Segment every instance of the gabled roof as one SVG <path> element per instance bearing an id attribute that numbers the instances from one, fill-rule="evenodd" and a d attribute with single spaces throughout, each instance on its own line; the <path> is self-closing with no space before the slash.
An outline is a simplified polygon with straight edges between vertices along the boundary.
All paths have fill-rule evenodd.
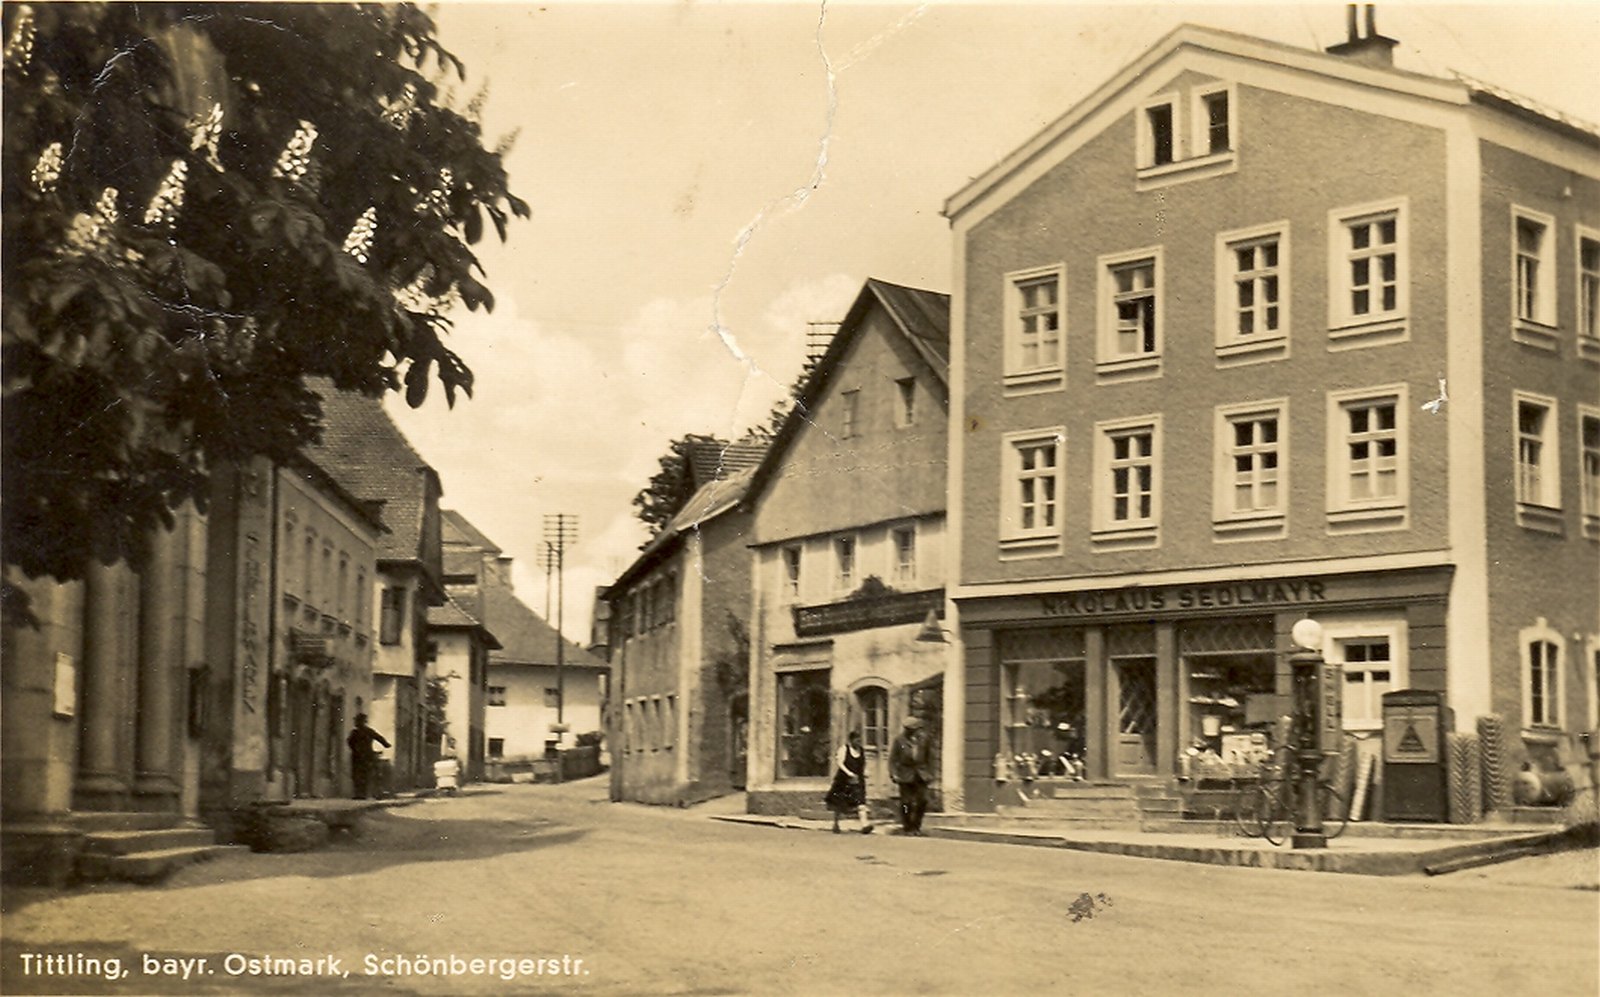
<path id="1" fill-rule="evenodd" d="M 442 538 L 445 544 L 458 544 L 496 555 L 502 553 L 502 549 L 479 530 L 457 510 L 440 509 Z"/>
<path id="2" fill-rule="evenodd" d="M 511 590 L 499 585 L 490 585 L 483 588 L 485 615 L 501 642 L 501 648 L 490 652 L 490 665 L 518 664 L 555 665 L 556 630 L 517 598 Z M 569 667 L 602 670 L 609 670 L 609 664 L 563 637 L 563 664 Z"/>
<path id="3" fill-rule="evenodd" d="M 821 397 L 850 347 L 865 325 L 865 319 L 873 305 L 879 305 L 891 319 L 890 325 L 924 362 L 940 390 L 941 402 L 948 405 L 948 381 L 950 342 L 950 296 L 943 293 L 907 287 L 869 277 L 822 357 L 816 362 L 762 460 L 754 472 L 742 502 L 747 507 L 755 501 L 784 458 L 789 447 Z"/>
<path id="4" fill-rule="evenodd" d="M 1029 138 L 1021 146 L 947 199 L 943 214 L 955 218 L 1091 118 L 1103 106 L 1151 80 L 1161 65 L 1185 50 L 1203 51 L 1337 80 L 1450 105 L 1464 106 L 1472 100 L 1521 112 L 1523 116 L 1556 131 L 1586 139 L 1592 144 L 1600 141 L 1600 134 L 1591 126 L 1469 78 L 1446 79 L 1387 66 L 1373 66 L 1352 58 L 1218 29 L 1186 24 L 1174 29 L 1060 117 Z"/>
<path id="5" fill-rule="evenodd" d="M 492 649 L 500 648 L 501 644 L 493 633 L 460 602 L 448 595 L 442 605 L 429 607 L 427 612 L 428 628 L 442 630 L 453 629 L 480 630 L 488 647 Z"/>
<path id="6" fill-rule="evenodd" d="M 711 521 L 738 507 L 743 500 L 756 469 L 751 465 L 728 478 L 710 481 L 700 487 L 657 535 L 650 540 L 632 564 L 601 592 L 602 599 L 611 591 L 626 585 L 669 556 L 680 538 L 686 533 L 701 528 Z"/>
<path id="7" fill-rule="evenodd" d="M 687 465 L 692 485 L 697 489 L 709 483 L 730 477 L 738 472 L 757 465 L 765 452 L 766 447 L 764 443 L 742 441 L 733 443 L 716 440 L 690 444 L 687 456 Z"/>
<path id="8" fill-rule="evenodd" d="M 423 550 L 423 522 L 430 485 L 439 489 L 437 473 L 413 448 L 383 408 L 381 399 L 334 389 L 329 380 L 310 377 L 306 386 L 321 398 L 323 417 L 322 443 L 306 447 L 307 456 L 323 468 L 348 491 L 360 499 L 383 501 L 383 520 L 390 531 L 381 538 L 378 551 L 379 559 L 432 561 Z"/>

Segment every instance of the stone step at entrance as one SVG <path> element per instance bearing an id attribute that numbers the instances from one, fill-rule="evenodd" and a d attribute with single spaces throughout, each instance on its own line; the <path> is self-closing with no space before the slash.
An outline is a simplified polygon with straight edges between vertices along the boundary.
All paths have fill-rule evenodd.
<path id="1" fill-rule="evenodd" d="M 82 812 L 71 815 L 70 823 L 83 832 L 82 849 L 76 860 L 76 876 L 81 882 L 119 881 L 139 883 L 156 883 L 184 866 L 234 852 L 248 851 L 242 847 L 217 844 L 214 832 L 179 815 L 126 812 Z"/>

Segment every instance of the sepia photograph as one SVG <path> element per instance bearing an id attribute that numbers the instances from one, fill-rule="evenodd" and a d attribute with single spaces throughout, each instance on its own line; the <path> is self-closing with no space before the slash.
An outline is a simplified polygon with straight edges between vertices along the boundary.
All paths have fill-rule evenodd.
<path id="1" fill-rule="evenodd" d="M 1600 987 L 1600 6 L 1575 3 L 1209 3 L 712 0 L 384 3 L 0 2 L 0 993 L 50 995 L 1391 994 L 1595 996 Z"/>

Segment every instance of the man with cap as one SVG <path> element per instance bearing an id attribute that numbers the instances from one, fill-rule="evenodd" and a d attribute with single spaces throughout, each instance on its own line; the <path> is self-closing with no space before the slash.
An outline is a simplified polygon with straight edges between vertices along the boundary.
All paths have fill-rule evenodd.
<path id="1" fill-rule="evenodd" d="M 351 767 L 354 795 L 355 799 L 365 799 L 370 795 L 377 796 L 382 787 L 378 786 L 379 762 L 374 743 L 382 744 L 386 748 L 391 748 L 390 743 L 368 725 L 366 713 L 358 713 L 354 719 L 355 726 L 346 740 L 351 754 Z"/>
<path id="2" fill-rule="evenodd" d="M 893 744 L 890 756 L 891 777 L 898 785 L 903 835 L 922 836 L 921 824 L 927 808 L 927 787 L 932 778 L 930 763 L 930 749 L 921 718 L 909 714 L 903 721 L 901 732 Z"/>

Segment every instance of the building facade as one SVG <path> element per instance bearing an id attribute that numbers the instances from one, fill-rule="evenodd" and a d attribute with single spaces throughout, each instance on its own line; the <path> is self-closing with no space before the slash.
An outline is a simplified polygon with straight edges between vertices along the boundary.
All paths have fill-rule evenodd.
<path id="1" fill-rule="evenodd" d="M 801 389 L 799 398 L 755 473 L 744 503 L 751 510 L 750 721 L 747 773 L 748 808 L 755 813 L 817 809 L 848 730 L 863 732 L 869 797 L 881 800 L 895 795 L 887 764 L 888 751 L 905 715 L 921 714 L 935 736 L 940 731 L 946 644 L 916 640 L 930 616 L 945 616 L 945 514 L 949 297 L 869 279 Z"/>
<path id="2" fill-rule="evenodd" d="M 719 442 L 696 446 L 688 457 L 705 481 L 604 594 L 614 705 L 610 718 L 611 798 L 678 805 L 726 794 L 744 786 L 744 752 L 748 713 L 747 676 L 747 626 L 751 572 L 748 511 L 740 508 L 761 448 L 744 447 L 742 454 Z"/>
<path id="3" fill-rule="evenodd" d="M 1353 26 L 1350 41 L 1319 53 L 1209 29 L 1180 28 L 946 204 L 955 239 L 950 488 L 959 629 L 960 765 L 968 809 L 992 809 L 1047 751 L 1079 751 L 1095 780 L 1173 779 L 1190 749 L 1239 753 L 1287 710 L 1289 627 L 1304 616 L 1323 623 L 1327 659 L 1342 665 L 1343 726 L 1359 738 L 1379 733 L 1381 695 L 1401 688 L 1444 692 L 1460 730 L 1499 713 L 1535 760 L 1594 723 L 1600 603 L 1597 305 L 1600 282 L 1600 134 L 1485 85 L 1394 69 L 1391 40 Z"/>
<path id="4" fill-rule="evenodd" d="M 310 386 L 321 398 L 325 425 L 322 443 L 308 449 L 308 455 L 359 500 L 380 502 L 387 532 L 381 537 L 371 603 L 376 613 L 376 652 L 373 693 L 366 710 L 371 726 L 390 741 L 386 790 L 402 790 L 429 784 L 433 759 L 427 743 L 428 609 L 444 603 L 440 513 L 441 483 L 434 469 L 415 451 L 383 409 L 381 400 L 335 390 L 326 381 L 314 381 Z"/>

